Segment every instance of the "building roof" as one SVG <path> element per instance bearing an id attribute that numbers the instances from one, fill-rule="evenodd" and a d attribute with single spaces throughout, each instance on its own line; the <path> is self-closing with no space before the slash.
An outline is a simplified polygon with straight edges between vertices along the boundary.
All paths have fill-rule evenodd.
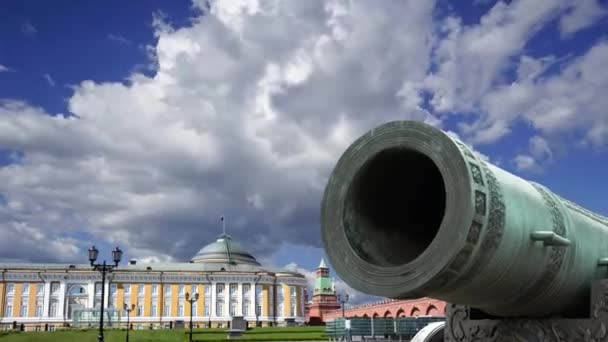
<path id="1" fill-rule="evenodd" d="M 132 271 L 155 272 L 223 272 L 246 273 L 269 273 L 286 276 L 305 277 L 299 273 L 280 268 L 266 267 L 258 265 L 247 264 L 197 263 L 179 263 L 154 262 L 150 263 L 138 263 L 134 265 L 129 264 L 125 265 L 119 265 L 113 272 L 128 272 Z M 16 270 L 49 272 L 58 271 L 92 271 L 91 265 L 85 264 L 45 263 L 0 263 L 0 273 L 4 270 L 18 271 Z"/>
<path id="2" fill-rule="evenodd" d="M 327 269 L 328 268 L 325 262 L 324 258 L 322 258 L 318 267 L 319 268 L 323 268 Z"/>
<path id="3" fill-rule="evenodd" d="M 236 265 L 237 264 L 241 264 L 260 265 L 258 261 L 238 243 L 233 240 L 228 234 L 221 234 L 216 241 L 205 246 L 191 259 L 191 262 L 196 263 L 220 263 Z"/>

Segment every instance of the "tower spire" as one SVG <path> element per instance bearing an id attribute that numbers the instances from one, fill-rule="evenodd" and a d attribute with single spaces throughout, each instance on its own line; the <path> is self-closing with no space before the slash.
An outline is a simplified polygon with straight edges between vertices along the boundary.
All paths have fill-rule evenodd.
<path id="1" fill-rule="evenodd" d="M 227 236 L 226 231 L 226 222 L 225 217 L 223 214 L 220 219 L 220 220 L 222 224 L 222 236 Z"/>

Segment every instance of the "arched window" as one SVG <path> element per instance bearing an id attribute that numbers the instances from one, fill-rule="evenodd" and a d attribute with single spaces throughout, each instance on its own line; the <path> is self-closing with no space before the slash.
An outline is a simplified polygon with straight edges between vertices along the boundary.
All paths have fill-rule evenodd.
<path id="1" fill-rule="evenodd" d="M 405 310 L 404 312 L 403 308 L 399 308 L 399 309 L 396 314 L 396 317 L 405 317 Z"/>
<path id="2" fill-rule="evenodd" d="M 417 307 L 413 307 L 410 313 L 410 316 L 414 317 L 416 316 L 420 316 L 420 311 Z"/>
<path id="3" fill-rule="evenodd" d="M 385 318 L 389 317 L 393 317 L 390 315 L 392 315 L 390 311 L 388 309 L 386 312 L 385 310 L 384 316 Z"/>
<path id="4" fill-rule="evenodd" d="M 72 318 L 72 315 L 75 309 L 82 309 L 87 307 L 88 298 L 88 294 L 84 285 L 77 284 L 72 286 L 68 290 L 68 298 L 67 303 L 68 307 L 67 308 L 68 318 Z"/>
<path id="5" fill-rule="evenodd" d="M 439 315 L 439 310 L 433 305 L 431 305 L 427 308 L 426 315 L 435 316 Z"/>

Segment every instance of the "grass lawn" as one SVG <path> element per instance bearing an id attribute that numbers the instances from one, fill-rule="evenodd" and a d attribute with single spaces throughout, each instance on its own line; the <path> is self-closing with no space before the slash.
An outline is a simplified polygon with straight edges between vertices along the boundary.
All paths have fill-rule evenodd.
<path id="1" fill-rule="evenodd" d="M 256 328 L 248 331 L 238 340 L 251 341 L 300 341 L 327 340 L 324 327 L 290 327 L 288 328 L 276 327 L 270 328 Z M 63 330 L 65 331 L 47 332 L 12 332 L 8 333 L 0 332 L 0 342 L 88 342 L 86 341 L 96 342 L 98 332 L 94 330 Z M 131 330 L 129 338 L 130 342 L 180 342 L 187 341 L 188 337 L 187 330 Z M 226 337 L 227 333 L 222 329 L 195 329 L 193 335 L 193 341 L 227 341 Z M 106 342 L 114 342 L 125 341 L 126 330 L 107 330 L 104 334 Z"/>

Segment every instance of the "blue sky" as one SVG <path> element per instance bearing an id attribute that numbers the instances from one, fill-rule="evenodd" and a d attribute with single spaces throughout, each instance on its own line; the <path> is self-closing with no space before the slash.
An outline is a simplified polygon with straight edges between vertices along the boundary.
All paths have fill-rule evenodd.
<path id="1" fill-rule="evenodd" d="M 162 1 L 68 2 L 6 1 L 0 12 L 0 219 L 0 237 L 33 235 L 61 249 L 60 254 L 36 251 L 42 245 L 22 239 L 0 246 L 0 260 L 42 261 L 78 261 L 91 243 L 106 247 L 121 243 L 129 257 L 151 260 L 185 260 L 220 232 L 219 215 L 227 215 L 230 233 L 264 261 L 281 266 L 293 262 L 304 269 L 315 269 L 322 255 L 317 209 L 326 176 L 341 153 L 356 137 L 379 123 L 396 119 L 422 120 L 453 132 L 497 165 L 522 177 L 544 184 L 559 194 L 601 214 L 608 215 L 608 151 L 608 72 L 608 25 L 606 1 L 476 1 L 472 2 L 426 1 L 396 2 L 286 1 L 280 7 L 265 1 L 210 1 Z"/>
<path id="2" fill-rule="evenodd" d="M 18 72 L 4 74 L 0 81 L 3 97 L 25 99 L 32 105 L 41 106 L 50 113 L 67 113 L 66 100 L 74 92 L 69 88 L 85 80 L 93 80 L 99 82 L 124 80 L 134 70 L 148 71 L 146 46 L 155 44 L 152 22 L 153 13 L 165 13 L 170 22 L 183 27 L 196 12 L 188 1 L 155 1 L 147 0 L 136 2 L 110 1 L 98 4 L 89 4 L 81 2 L 60 1 L 55 3 L 42 3 L 35 1 L 10 1 L 3 4 L 0 26 L 0 52 L 3 64 Z M 44 74 L 49 74 L 56 86 L 50 85 L 45 79 Z"/>

